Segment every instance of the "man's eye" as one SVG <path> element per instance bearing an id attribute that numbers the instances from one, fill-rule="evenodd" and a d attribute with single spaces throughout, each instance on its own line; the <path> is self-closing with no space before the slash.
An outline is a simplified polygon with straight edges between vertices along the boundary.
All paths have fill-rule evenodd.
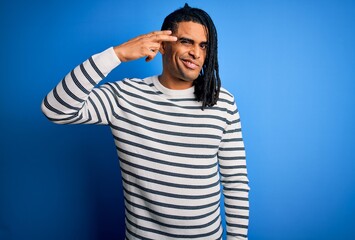
<path id="1" fill-rule="evenodd" d="M 207 49 L 208 45 L 207 47 L 207 44 L 202 44 L 200 45 L 201 49 Z"/>
<path id="2" fill-rule="evenodd" d="M 180 42 L 183 44 L 190 44 L 190 41 L 182 39 Z"/>

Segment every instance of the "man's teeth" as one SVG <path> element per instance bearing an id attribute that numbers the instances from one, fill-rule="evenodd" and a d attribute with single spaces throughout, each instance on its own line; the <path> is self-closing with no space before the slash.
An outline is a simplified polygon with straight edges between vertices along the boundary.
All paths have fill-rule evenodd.
<path id="1" fill-rule="evenodd" d="M 197 65 L 189 61 L 186 60 L 184 61 L 188 67 L 192 68 L 196 68 L 197 66 Z"/>

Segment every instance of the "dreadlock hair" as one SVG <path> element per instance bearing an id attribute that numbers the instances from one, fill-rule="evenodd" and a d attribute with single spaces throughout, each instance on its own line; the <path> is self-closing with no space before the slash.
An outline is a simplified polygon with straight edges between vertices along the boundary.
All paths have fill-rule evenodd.
<path id="1" fill-rule="evenodd" d="M 214 24 L 210 16 L 204 11 L 200 9 L 196 8 L 191 8 L 186 2 L 184 7 L 176 10 L 170 14 L 165 18 L 161 28 L 161 30 L 171 30 L 174 34 L 178 27 L 178 23 L 183 22 L 187 22 L 191 21 L 202 25 L 207 28 L 207 34 L 208 44 L 206 58 L 201 71 L 198 77 L 194 82 L 195 90 L 195 96 L 196 100 L 202 102 L 202 109 L 203 111 L 206 107 L 210 107 L 216 104 L 219 97 L 221 82 L 219 76 L 219 69 L 217 55 L 217 32 Z"/>

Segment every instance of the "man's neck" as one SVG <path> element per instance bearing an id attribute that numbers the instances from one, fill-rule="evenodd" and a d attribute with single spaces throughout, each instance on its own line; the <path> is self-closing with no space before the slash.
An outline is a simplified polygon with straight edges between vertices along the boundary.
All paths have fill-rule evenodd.
<path id="1" fill-rule="evenodd" d="M 192 87 L 193 86 L 193 82 L 191 81 L 185 81 L 181 79 L 178 79 L 167 76 L 163 74 L 158 77 L 158 78 L 161 84 L 165 87 L 172 90 L 184 90 Z"/>

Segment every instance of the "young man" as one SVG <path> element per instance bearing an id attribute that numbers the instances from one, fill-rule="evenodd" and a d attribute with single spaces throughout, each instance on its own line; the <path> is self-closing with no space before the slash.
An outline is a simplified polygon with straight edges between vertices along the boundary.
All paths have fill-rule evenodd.
<path id="1" fill-rule="evenodd" d="M 249 207 L 248 195 L 249 191 L 244 148 L 238 111 L 233 96 L 220 86 L 217 56 L 217 34 L 213 23 L 208 14 L 202 10 L 185 5 L 165 18 L 162 30 L 143 35 L 93 56 L 70 72 L 44 99 L 42 105 L 43 112 L 51 121 L 61 124 L 102 124 L 110 126 L 115 142 L 120 162 L 125 203 L 126 225 L 126 239 L 221 239 L 223 231 L 220 212 L 220 182 L 223 186 L 228 239 L 247 239 Z M 130 79 L 96 86 L 107 74 L 121 63 L 145 57 L 148 62 L 153 59 L 159 51 L 162 55 L 163 70 L 161 75 L 141 79 Z"/>

